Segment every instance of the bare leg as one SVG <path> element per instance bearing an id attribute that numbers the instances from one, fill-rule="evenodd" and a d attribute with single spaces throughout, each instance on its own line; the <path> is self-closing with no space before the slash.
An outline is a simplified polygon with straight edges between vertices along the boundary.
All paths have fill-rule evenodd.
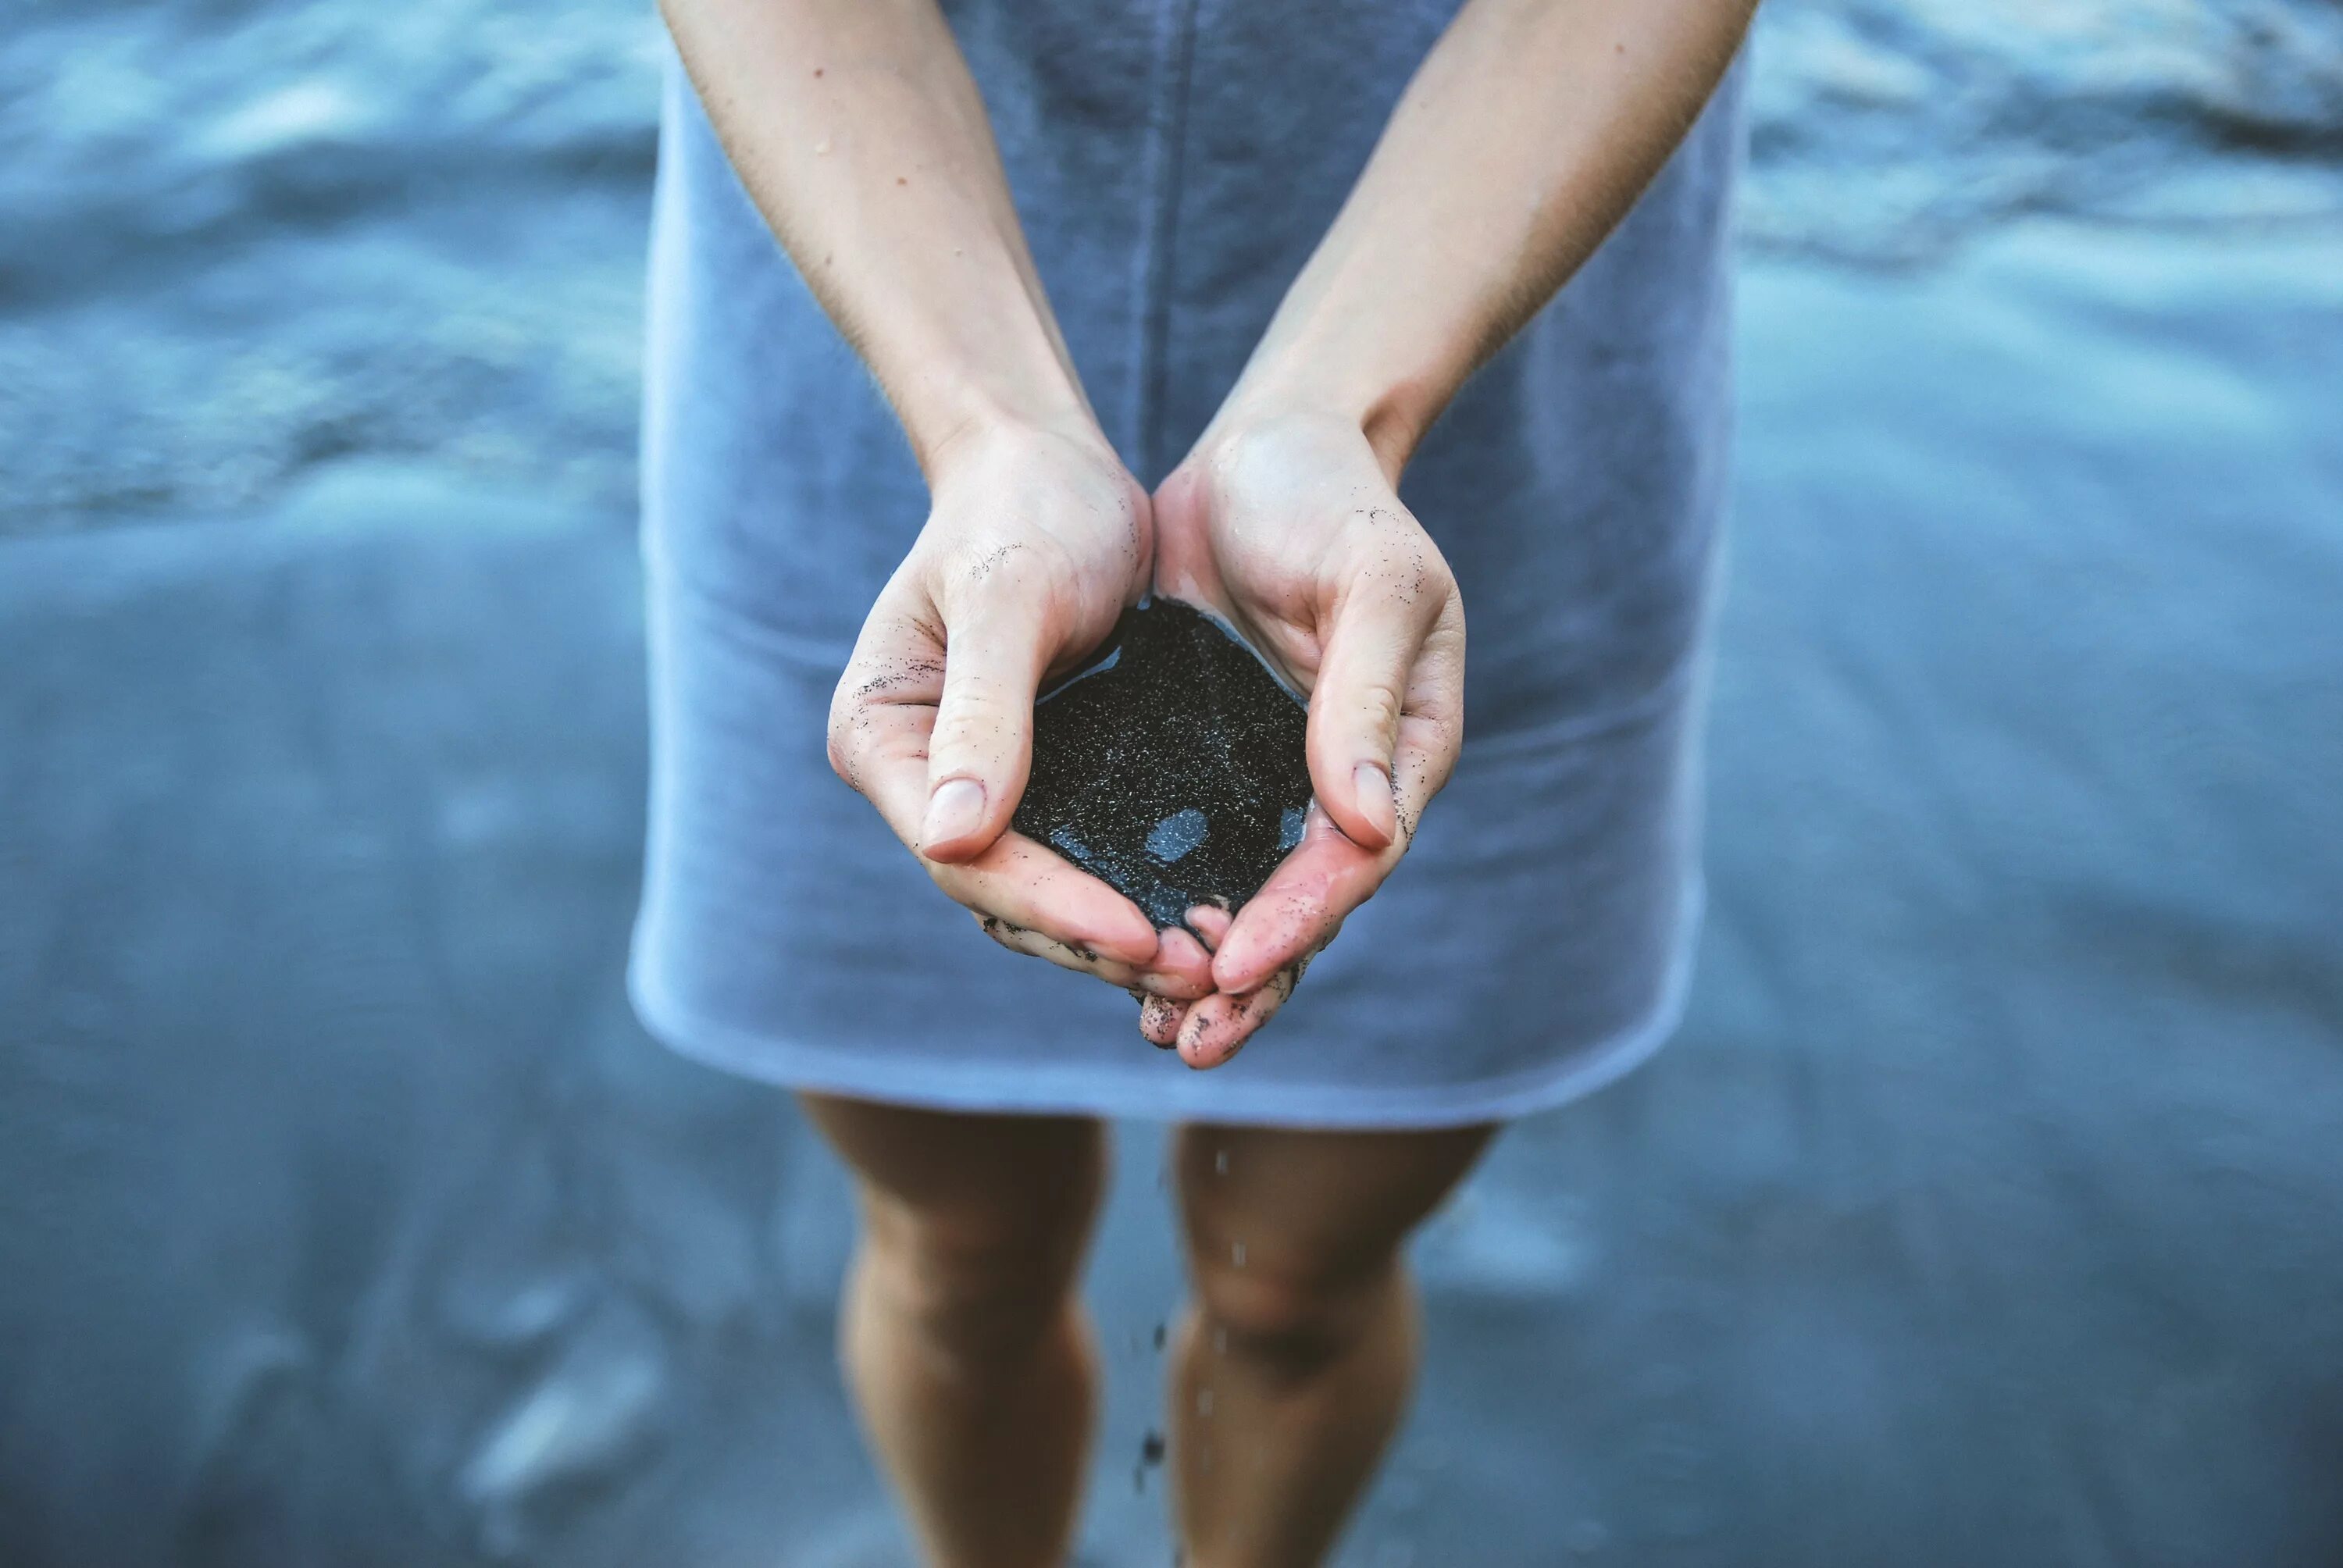
<path id="1" fill-rule="evenodd" d="M 801 1096 L 808 1113 L 857 1174 L 863 1230 L 840 1307 L 840 1361 L 868 1436 L 900 1498 L 927 1561 L 936 1568 L 1055 1568 L 1069 1550 L 1094 1415 L 1096 1369 L 1091 1336 L 1073 1288 L 1102 1184 L 1104 1138 L 1098 1122 L 1082 1119 L 949 1115 L 824 1097 Z"/>
<path id="2" fill-rule="evenodd" d="M 1171 1395 L 1180 1528 L 1190 1568 L 1308 1568 L 1322 1561 L 1368 1480 L 1404 1408 L 1418 1359 L 1416 1302 L 1399 1250 L 1408 1233 L 1464 1175 L 1496 1130 L 1487 1127 L 1424 1133 L 1307 1133 L 1262 1129 L 1184 1127 L 1174 1151 L 1197 1299 L 1182 1321 L 1173 1358 Z"/>

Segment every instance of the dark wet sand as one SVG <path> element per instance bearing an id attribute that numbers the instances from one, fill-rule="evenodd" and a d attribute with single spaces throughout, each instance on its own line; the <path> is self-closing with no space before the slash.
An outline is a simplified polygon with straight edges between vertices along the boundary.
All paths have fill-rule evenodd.
<path id="1" fill-rule="evenodd" d="M 2318 1568 L 2343 1559 L 2343 962 L 2334 917 L 2343 900 L 2343 417 L 2334 398 L 2343 236 L 2193 240 L 2036 226 L 1910 278 L 1763 264 L 1744 289 L 1745 439 L 1711 751 L 1712 926 L 1684 1036 L 1651 1066 L 1584 1106 L 1521 1127 L 1423 1241 L 1432 1378 L 1345 1568 L 2168 1564 Z M 874 1480 L 843 1430 L 827 1325 L 846 1234 L 839 1176 L 779 1098 L 674 1061 L 643 1040 L 619 995 L 643 789 L 635 558 L 623 515 L 592 518 L 432 470 L 354 469 L 318 483 L 275 518 L 0 543 L 0 1519 L 10 1568 L 528 1563 L 830 1568 L 898 1561 Z M 1094 1563 L 1161 1568 L 1160 1472 L 1131 1477 L 1156 1410 L 1153 1331 L 1176 1297 L 1152 1130 L 1131 1128 L 1091 1281 L 1113 1380 L 1088 1528 Z"/>
<path id="2" fill-rule="evenodd" d="M 1132 900 L 1160 930 L 1186 924 L 1189 910 L 1202 904 L 1234 910 L 1257 893 L 1286 853 L 1300 842 L 1312 792 L 1304 750 L 1306 711 L 1255 654 L 1212 618 L 1179 601 L 1159 598 L 1124 612 L 1106 643 L 1037 705 L 1031 776 L 1013 820 L 1018 830 L 1053 848 Z"/>

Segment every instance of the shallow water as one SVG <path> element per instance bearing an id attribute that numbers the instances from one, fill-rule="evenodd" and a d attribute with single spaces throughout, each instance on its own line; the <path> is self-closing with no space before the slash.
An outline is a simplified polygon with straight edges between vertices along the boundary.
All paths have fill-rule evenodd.
<path id="1" fill-rule="evenodd" d="M 1342 1564 L 2325 1565 L 2342 1558 L 2342 969 L 2343 799 L 2343 225 L 2329 221 L 2338 13 L 2315 5 L 1775 5 L 1765 25 L 1742 333 L 1744 437 L 1711 753 L 1712 921 L 1686 1031 L 1655 1063 L 1585 1105 L 1521 1127 L 1423 1240 L 1433 1381 Z M 16 6 L 0 56 L 0 1559 L 29 1568 L 528 1563 L 863 1565 L 902 1561 L 869 1466 L 846 1441 L 826 1328 L 845 1234 L 840 1176 L 776 1097 L 673 1061 L 643 1040 L 618 990 L 641 819 L 639 602 L 626 503 L 651 49 L 638 11 L 474 5 Z M 1091 1563 L 1164 1562 L 1159 1472 L 1132 1466 L 1160 1419 L 1152 1332 L 1177 1296 L 1153 1133 L 1130 1130 L 1091 1284 L 1113 1382 L 1086 1532 Z M 2004 220 L 2038 206 L 2127 221 Z"/>
<path id="2" fill-rule="evenodd" d="M 249 512 L 316 466 L 355 455 L 426 456 L 485 483 L 538 487 L 615 512 L 631 494 L 639 295 L 660 47 L 649 6 L 570 0 L 418 0 L 391 7 L 227 0 L 18 0 L 0 46 L 0 449 L 11 454 L 0 535 Z M 2310 0 L 1768 0 L 1759 29 L 1745 234 L 1766 251 L 1900 265 L 1941 256 L 2008 216 L 2049 211 L 2168 226 L 2273 226 L 2343 213 L 2343 7 Z"/>
<path id="3" fill-rule="evenodd" d="M 1744 232 L 1765 249 L 1893 265 L 1934 259 L 1996 222 L 2026 213 L 2055 213 L 2151 225 L 2247 229 L 2325 218 L 2343 211 L 2343 9 L 2318 0 L 1766 0 L 1758 31 L 1751 181 Z"/>

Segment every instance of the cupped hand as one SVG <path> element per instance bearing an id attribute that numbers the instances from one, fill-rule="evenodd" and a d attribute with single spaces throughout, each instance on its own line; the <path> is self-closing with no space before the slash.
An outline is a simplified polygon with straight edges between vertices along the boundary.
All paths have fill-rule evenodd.
<path id="1" fill-rule="evenodd" d="M 1211 948 L 1212 995 L 1193 1002 L 1168 994 L 1142 1003 L 1141 1030 L 1200 1069 L 1225 1062 L 1292 993 L 1303 968 L 1403 856 L 1425 806 L 1450 777 L 1462 742 L 1465 626 L 1461 596 L 1441 551 L 1396 495 L 1394 479 L 1355 423 L 1319 413 L 1283 412 L 1218 422 L 1154 497 L 1156 590 L 1222 616 L 1310 700 L 1306 747 L 1314 798 L 1302 840 L 1255 896 L 1236 911 L 1193 910 L 1190 922 Z"/>
<path id="2" fill-rule="evenodd" d="M 1030 774 L 1033 705 L 1043 680 L 1071 671 L 1146 588 L 1153 543 L 1151 501 L 1095 431 L 982 427 L 956 437 L 930 458 L 931 513 L 920 536 L 873 605 L 831 702 L 829 754 L 841 779 L 867 797 L 946 893 L 970 910 L 996 941 L 1150 997 L 1187 1000 L 1211 993 L 1210 955 L 1188 931 L 1158 932 L 1132 901 L 1009 826 Z"/>

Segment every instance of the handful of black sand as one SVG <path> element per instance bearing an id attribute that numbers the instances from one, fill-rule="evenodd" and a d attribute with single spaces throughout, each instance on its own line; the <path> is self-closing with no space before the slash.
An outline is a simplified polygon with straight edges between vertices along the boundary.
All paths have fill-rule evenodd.
<path id="1" fill-rule="evenodd" d="M 1232 910 L 1252 896 L 1300 839 L 1312 792 L 1305 758 L 1306 710 L 1251 650 L 1208 617 L 1178 601 L 1157 598 L 1126 612 L 1084 670 L 1042 698 L 1036 707 L 1032 771 L 1012 824 L 1131 898 L 1160 930 L 1184 924 L 1190 907 L 1214 902 Z"/>

